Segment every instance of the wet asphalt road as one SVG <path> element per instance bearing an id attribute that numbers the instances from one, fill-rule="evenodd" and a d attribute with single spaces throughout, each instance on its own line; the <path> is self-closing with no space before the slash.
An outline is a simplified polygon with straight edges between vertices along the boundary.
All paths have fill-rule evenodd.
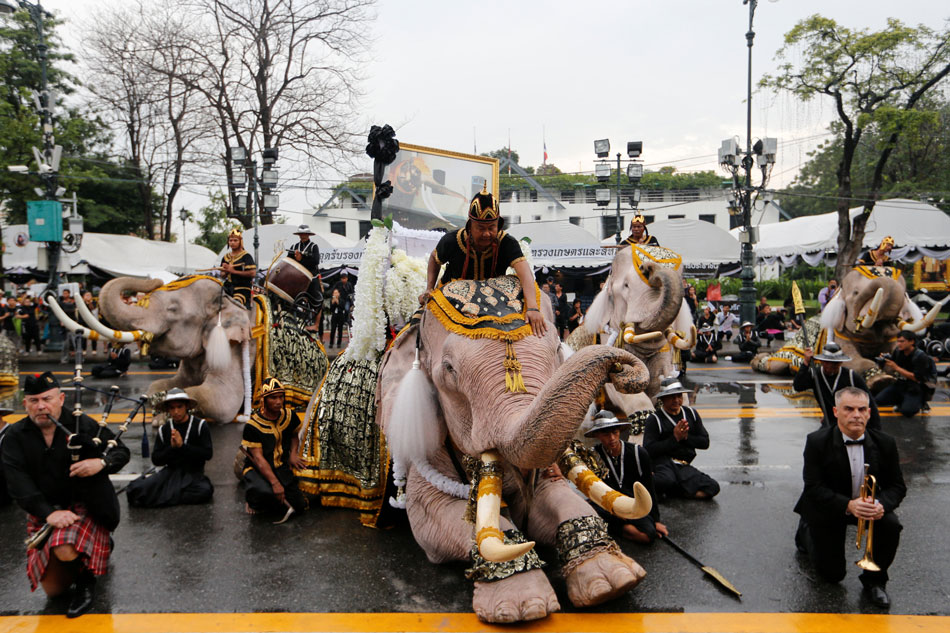
<path id="1" fill-rule="evenodd" d="M 470 612 L 472 584 L 463 578 L 464 564 L 434 565 L 428 562 L 404 523 L 386 531 L 362 527 L 353 511 L 318 508 L 279 527 L 243 513 L 243 492 L 231 469 L 242 429 L 238 424 L 213 428 L 215 455 L 207 470 L 216 488 L 212 505 L 154 510 L 129 509 L 121 496 L 123 519 L 116 533 L 110 572 L 100 583 L 94 613 L 241 612 Z M 808 398 L 789 399 L 780 392 L 791 385 L 722 361 L 717 367 L 691 368 L 686 376 L 711 437 L 711 449 L 701 453 L 694 464 L 720 481 L 723 492 L 712 502 L 669 501 L 661 505 L 662 518 L 675 540 L 708 565 L 716 568 L 744 593 L 738 601 L 662 542 L 645 547 L 622 541 L 620 546 L 649 572 L 647 578 L 633 591 L 590 612 L 791 612 L 878 613 L 862 596 L 855 566 L 838 586 L 813 580 L 811 568 L 796 553 L 792 538 L 798 518 L 791 510 L 801 490 L 801 457 L 805 435 L 818 427 L 818 417 L 802 417 L 815 402 Z M 894 614 L 950 614 L 950 552 L 946 530 L 950 492 L 950 407 L 946 381 L 941 382 L 932 414 L 915 419 L 885 416 L 884 429 L 898 439 L 908 493 L 898 512 L 905 527 L 888 588 Z M 0 509 L 0 615 L 64 613 L 62 601 L 48 601 L 41 590 L 31 594 L 25 572 L 25 515 L 16 507 Z M 134 456 L 123 473 L 140 473 L 150 465 L 139 455 L 142 427 L 136 423 L 124 437 Z M 155 376 L 133 374 L 118 380 L 124 395 L 137 396 Z M 548 571 L 564 611 L 575 611 L 552 564 Z M 98 413 L 102 406 L 86 398 L 86 412 Z M 69 369 L 61 366 L 33 365 L 20 370 Z M 539 548 L 542 559 L 556 561 L 555 552 Z M 106 389 L 111 381 L 86 380 L 88 385 Z M 147 370 L 136 363 L 133 373 Z"/>

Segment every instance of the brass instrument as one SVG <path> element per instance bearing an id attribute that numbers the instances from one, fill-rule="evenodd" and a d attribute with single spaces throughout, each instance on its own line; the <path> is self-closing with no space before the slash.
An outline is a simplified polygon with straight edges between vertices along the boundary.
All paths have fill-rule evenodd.
<path id="1" fill-rule="evenodd" d="M 854 564 L 867 571 L 879 571 L 882 569 L 873 561 L 873 540 L 874 520 L 858 519 L 857 533 L 856 538 L 856 548 L 860 550 L 862 539 L 866 530 L 867 536 L 866 547 L 864 556 Z M 865 475 L 859 493 L 862 500 L 870 500 L 873 504 L 876 491 L 876 478 L 869 474 L 869 465 L 864 463 L 864 469 Z"/>

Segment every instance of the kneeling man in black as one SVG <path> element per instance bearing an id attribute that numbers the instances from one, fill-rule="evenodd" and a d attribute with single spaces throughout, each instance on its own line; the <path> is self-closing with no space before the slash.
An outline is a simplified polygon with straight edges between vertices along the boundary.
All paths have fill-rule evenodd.
<path id="1" fill-rule="evenodd" d="M 867 428 L 870 411 L 868 395 L 856 387 L 845 387 L 835 393 L 837 426 L 827 426 L 808 435 L 804 452 L 804 489 L 795 509 L 801 518 L 796 536 L 796 544 L 800 552 L 808 554 L 818 574 L 830 582 L 839 582 L 846 576 L 845 545 L 846 527 L 860 519 L 874 522 L 873 557 L 881 571 L 862 571 L 860 579 L 871 602 L 882 608 L 888 608 L 890 603 L 885 588 L 888 578 L 888 569 L 895 557 L 902 525 L 894 512 L 906 494 L 895 439 L 881 431 Z M 875 499 L 860 496 L 860 488 L 865 476 L 865 463 L 869 474 L 876 478 Z"/>

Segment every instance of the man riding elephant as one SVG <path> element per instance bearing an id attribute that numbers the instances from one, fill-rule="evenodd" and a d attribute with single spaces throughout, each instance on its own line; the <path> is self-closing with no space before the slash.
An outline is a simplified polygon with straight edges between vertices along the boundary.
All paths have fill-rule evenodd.
<path id="1" fill-rule="evenodd" d="M 487 191 L 487 182 L 482 191 L 472 199 L 469 209 L 468 220 L 465 227 L 445 234 L 430 255 L 428 262 L 426 292 L 418 298 L 423 306 L 436 286 L 440 266 L 446 267 L 441 280 L 442 284 L 457 279 L 483 280 L 504 275 L 509 267 L 514 269 L 523 288 L 532 288 L 535 284 L 533 273 L 516 239 L 503 231 L 504 219 L 500 215 L 499 206 L 493 195 Z M 534 292 L 526 292 L 524 298 L 527 308 L 527 318 L 535 335 L 541 336 L 547 331 Z"/>

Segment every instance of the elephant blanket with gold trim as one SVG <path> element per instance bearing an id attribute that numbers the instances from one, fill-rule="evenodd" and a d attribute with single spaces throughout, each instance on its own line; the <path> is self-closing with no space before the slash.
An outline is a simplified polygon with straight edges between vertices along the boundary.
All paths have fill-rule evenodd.
<path id="1" fill-rule="evenodd" d="M 255 295 L 252 300 L 257 307 L 252 334 L 258 341 L 253 377 L 253 407 L 260 406 L 259 394 L 262 383 L 269 378 L 275 377 L 285 386 L 287 403 L 292 406 L 305 406 L 319 387 L 328 369 L 329 361 L 325 350 L 316 334 L 305 329 L 311 322 L 279 301 L 271 299 L 270 295 Z"/>

